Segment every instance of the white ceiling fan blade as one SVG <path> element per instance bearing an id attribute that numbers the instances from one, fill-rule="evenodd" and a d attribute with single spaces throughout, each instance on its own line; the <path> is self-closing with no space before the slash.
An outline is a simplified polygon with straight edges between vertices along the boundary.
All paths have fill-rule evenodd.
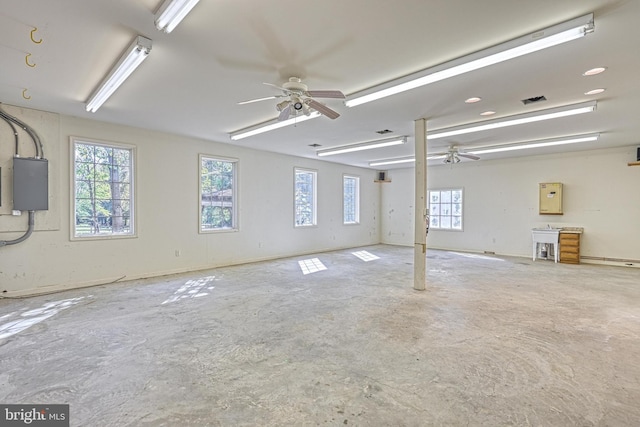
<path id="1" fill-rule="evenodd" d="M 273 87 L 283 91 L 287 93 L 289 92 L 289 90 L 283 87 L 273 84 L 265 82 L 262 83 L 265 85 L 271 86 Z"/>
<path id="2" fill-rule="evenodd" d="M 458 152 L 458 154 L 461 158 L 462 157 L 468 158 L 474 160 L 480 160 L 480 157 L 471 154 Z"/>
<path id="3" fill-rule="evenodd" d="M 340 91 L 336 90 L 311 90 L 307 91 L 308 96 L 313 97 L 322 98 L 326 98 L 345 99 L 345 95 Z"/>
<path id="4" fill-rule="evenodd" d="M 429 153 L 428 151 L 427 156 L 428 158 L 433 157 L 447 156 L 451 153 L 450 152 L 446 152 L 430 153 Z"/>
<path id="5" fill-rule="evenodd" d="M 253 99 L 245 101 L 238 102 L 238 105 L 242 105 L 267 100 L 275 99 L 279 97 L 280 96 L 270 96 L 268 97 Z"/>
<path id="6" fill-rule="evenodd" d="M 281 111 L 278 117 L 278 121 L 283 121 L 289 118 L 291 109 L 291 104 L 289 104 Z"/>
<path id="7" fill-rule="evenodd" d="M 335 119 L 339 117 L 341 115 L 340 114 L 326 106 L 312 99 L 311 98 L 308 102 L 309 107 L 313 108 L 315 110 L 331 119 Z"/>

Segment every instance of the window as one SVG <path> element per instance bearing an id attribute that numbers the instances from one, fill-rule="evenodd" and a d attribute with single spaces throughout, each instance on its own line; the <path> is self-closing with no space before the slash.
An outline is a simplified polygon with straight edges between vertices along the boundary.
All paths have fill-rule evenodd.
<path id="1" fill-rule="evenodd" d="M 131 146 L 91 142 L 72 139 L 73 165 L 73 190 L 74 194 L 73 219 L 72 233 L 75 238 L 122 236 L 130 236 L 134 234 L 133 189 L 133 170 L 135 149 Z"/>
<path id="2" fill-rule="evenodd" d="M 237 160 L 231 159 L 214 158 L 200 155 L 200 232 L 228 230 L 237 230 Z"/>
<path id="3" fill-rule="evenodd" d="M 448 189 L 446 190 L 436 190 L 428 191 L 429 203 L 429 207 L 430 229 L 437 229 L 462 230 L 463 226 L 463 189 Z"/>
<path id="4" fill-rule="evenodd" d="M 343 224 L 358 224 L 360 220 L 359 217 L 359 177 L 349 176 L 345 175 L 343 178 Z"/>
<path id="5" fill-rule="evenodd" d="M 295 227 L 314 226 L 317 224 L 316 219 L 316 184 L 317 172 L 313 171 L 296 168 L 295 173 L 294 203 L 295 215 Z"/>

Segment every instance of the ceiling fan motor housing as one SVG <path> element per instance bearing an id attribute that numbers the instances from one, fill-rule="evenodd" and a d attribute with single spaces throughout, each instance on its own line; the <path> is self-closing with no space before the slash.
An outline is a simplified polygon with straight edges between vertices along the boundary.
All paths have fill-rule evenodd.
<path id="1" fill-rule="evenodd" d="M 308 89 L 307 85 L 302 83 L 300 78 L 294 77 L 290 77 L 288 82 L 286 82 L 281 86 L 289 91 L 290 91 L 299 95 L 303 95 Z"/>

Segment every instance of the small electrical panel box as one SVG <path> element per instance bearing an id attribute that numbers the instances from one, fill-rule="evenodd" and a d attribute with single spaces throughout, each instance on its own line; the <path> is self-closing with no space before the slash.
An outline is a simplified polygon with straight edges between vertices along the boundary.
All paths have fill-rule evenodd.
<path id="1" fill-rule="evenodd" d="M 13 210 L 25 211 L 48 210 L 48 161 L 44 159 L 13 157 Z"/>
<path id="2" fill-rule="evenodd" d="M 563 183 L 540 183 L 539 196 L 539 215 L 563 215 L 563 205 L 562 201 L 563 197 Z"/>

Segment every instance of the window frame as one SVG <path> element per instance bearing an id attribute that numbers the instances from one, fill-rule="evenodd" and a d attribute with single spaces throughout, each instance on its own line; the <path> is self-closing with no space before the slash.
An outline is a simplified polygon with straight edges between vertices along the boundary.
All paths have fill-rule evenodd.
<path id="1" fill-rule="evenodd" d="M 343 174 L 342 210 L 343 216 L 343 225 L 360 225 L 360 176 L 353 175 L 349 174 Z M 346 187 L 345 182 L 347 179 L 351 179 L 355 180 L 354 210 L 355 208 L 354 217 L 355 217 L 354 221 L 347 221 L 346 216 Z"/>
<path id="2" fill-rule="evenodd" d="M 238 196 L 239 178 L 239 159 L 222 156 L 212 155 L 200 153 L 198 157 L 198 233 L 203 234 L 237 232 L 239 231 L 239 200 Z M 225 228 L 203 229 L 202 213 L 203 215 L 202 194 L 203 189 L 202 184 L 202 164 L 204 159 L 216 161 L 232 163 L 232 180 L 233 184 L 232 191 L 232 216 L 231 218 L 232 226 Z"/>
<path id="3" fill-rule="evenodd" d="M 136 200 L 137 174 L 137 148 L 135 145 L 109 141 L 98 140 L 90 138 L 72 136 L 69 138 L 70 144 L 70 211 L 69 219 L 70 227 L 69 232 L 71 241 L 103 240 L 120 239 L 137 238 L 137 204 Z M 129 224 L 130 232 L 113 234 L 96 234 L 78 235 L 76 229 L 77 186 L 76 173 L 76 145 L 83 145 L 98 146 L 116 149 L 128 150 L 130 154 L 129 164 L 130 172 L 129 185 L 130 183 L 129 194 Z"/>
<path id="4" fill-rule="evenodd" d="M 427 198 L 428 204 L 427 208 L 429 213 L 429 230 L 447 231 L 460 232 L 464 232 L 464 223 L 465 201 L 464 203 L 465 196 L 463 187 L 451 187 L 447 188 L 436 188 L 427 190 Z M 446 192 L 449 191 L 460 191 L 461 197 L 460 203 L 461 207 L 461 214 L 459 215 L 461 224 L 460 228 L 446 227 L 442 227 L 441 225 L 435 226 L 433 224 L 431 200 L 432 199 L 431 194 L 433 192 Z M 438 217 L 446 216 L 452 219 L 457 216 L 452 213 L 449 215 L 443 215 L 439 214 Z M 453 205 L 453 202 L 450 203 Z"/>
<path id="5" fill-rule="evenodd" d="M 294 167 L 293 194 L 293 218 L 294 228 L 304 228 L 317 227 L 318 223 L 317 214 L 317 192 L 318 170 L 299 167 Z M 312 220 L 311 224 L 297 224 L 297 217 L 298 207 L 296 193 L 297 177 L 298 173 L 306 173 L 311 174 L 313 178 L 312 181 Z"/>

